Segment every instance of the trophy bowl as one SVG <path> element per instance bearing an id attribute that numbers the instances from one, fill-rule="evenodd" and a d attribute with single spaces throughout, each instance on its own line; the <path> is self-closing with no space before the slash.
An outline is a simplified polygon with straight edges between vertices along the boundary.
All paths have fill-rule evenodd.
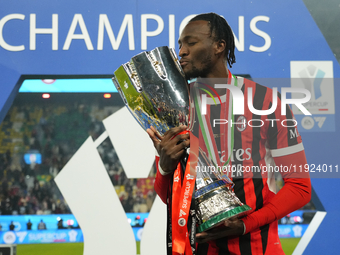
<path id="1" fill-rule="evenodd" d="M 113 81 L 125 104 L 131 113 L 142 127 L 145 130 L 152 126 L 162 135 L 171 128 L 181 125 L 188 125 L 189 105 L 189 98 L 188 85 L 174 49 L 163 46 L 148 52 L 143 52 L 131 58 L 130 61 L 122 65 L 114 72 Z"/>

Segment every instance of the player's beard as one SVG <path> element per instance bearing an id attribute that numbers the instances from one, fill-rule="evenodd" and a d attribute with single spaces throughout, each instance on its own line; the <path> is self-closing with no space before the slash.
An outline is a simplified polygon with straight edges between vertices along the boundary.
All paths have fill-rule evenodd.
<path id="1" fill-rule="evenodd" d="M 212 64 L 211 55 L 207 55 L 200 61 L 201 63 L 201 67 L 197 67 L 193 62 L 191 70 L 186 71 L 185 74 L 186 79 L 188 80 L 199 77 L 204 78 L 206 78 L 210 71 L 213 65 Z M 197 62 L 196 60 L 195 62 Z"/>

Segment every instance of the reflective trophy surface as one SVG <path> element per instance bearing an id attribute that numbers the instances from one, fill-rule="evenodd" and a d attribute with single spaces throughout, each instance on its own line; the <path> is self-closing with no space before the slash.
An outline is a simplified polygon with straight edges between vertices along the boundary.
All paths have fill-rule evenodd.
<path id="1" fill-rule="evenodd" d="M 147 52 L 143 52 L 131 58 L 130 61 L 122 65 L 114 72 L 113 81 L 125 104 L 131 113 L 144 130 L 148 129 L 152 126 L 162 135 L 171 128 L 181 125 L 189 126 L 190 130 L 199 123 L 194 121 L 195 117 L 195 107 L 190 107 L 188 84 L 175 52 L 172 48 L 165 47 L 158 47 L 151 51 Z M 199 233 L 219 225 L 224 220 L 233 217 L 238 216 L 251 209 L 250 207 L 241 203 L 232 190 L 232 182 L 217 172 L 210 172 L 196 171 L 196 188 L 194 195 L 196 205 L 198 228 Z M 202 170 L 205 167 L 214 166 L 212 162 L 201 149 L 199 149 L 197 167 Z M 189 110 L 191 120 L 189 124 Z"/>
<path id="2" fill-rule="evenodd" d="M 122 65 L 114 72 L 113 81 L 125 104 L 129 110 L 144 130 L 152 126 L 162 135 L 171 128 L 181 125 L 188 125 L 189 105 L 189 97 L 188 86 L 176 54 L 172 48 L 165 47 L 158 47 L 149 52 L 143 52 L 131 58 L 130 61 Z"/>

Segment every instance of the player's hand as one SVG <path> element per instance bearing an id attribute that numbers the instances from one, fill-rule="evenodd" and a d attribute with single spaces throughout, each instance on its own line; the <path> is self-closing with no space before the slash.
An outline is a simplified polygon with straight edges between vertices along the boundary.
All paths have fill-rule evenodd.
<path id="1" fill-rule="evenodd" d="M 183 134 L 179 134 L 187 129 L 186 125 L 178 127 L 172 128 L 165 133 L 162 138 L 152 126 L 147 132 L 153 143 L 160 157 L 159 164 L 163 171 L 169 173 L 175 171 L 180 160 L 184 154 L 186 150 L 186 148 L 190 146 L 190 137 L 189 133 Z"/>
<path id="2" fill-rule="evenodd" d="M 152 125 L 150 128 L 146 130 L 154 145 L 154 146 L 156 149 L 159 155 L 159 153 L 157 149 L 158 144 L 159 144 L 162 139 L 162 137 L 156 130 Z"/>
<path id="3" fill-rule="evenodd" d="M 243 234 L 244 232 L 244 226 L 243 222 L 239 219 L 235 218 L 236 219 L 228 219 L 224 221 L 223 225 L 201 233 L 196 234 L 196 241 L 199 243 L 203 243 L 224 237 L 235 236 L 239 236 Z"/>

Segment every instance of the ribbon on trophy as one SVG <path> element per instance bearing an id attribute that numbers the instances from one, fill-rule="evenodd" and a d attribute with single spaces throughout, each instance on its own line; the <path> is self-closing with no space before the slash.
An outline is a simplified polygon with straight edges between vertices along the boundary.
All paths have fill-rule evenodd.
<path id="1" fill-rule="evenodd" d="M 182 180 L 181 168 L 180 163 L 174 173 L 173 185 L 172 200 L 172 241 L 173 243 L 172 248 L 173 254 L 184 254 L 188 255 L 192 254 L 190 245 L 189 240 L 189 236 L 187 226 L 188 219 L 190 211 L 191 200 L 195 184 L 195 176 L 190 174 L 190 155 L 189 155 L 185 170 L 184 175 Z"/>
<path id="2" fill-rule="evenodd" d="M 234 127 L 234 121 L 232 109 L 232 97 L 230 91 L 225 88 L 222 96 L 219 96 L 216 90 L 209 83 L 225 84 L 227 80 L 223 79 L 210 80 L 198 78 L 193 81 L 190 89 L 194 104 L 198 121 L 198 131 L 197 131 L 199 138 L 199 155 L 196 174 L 196 185 L 195 198 L 197 210 L 198 225 L 197 232 L 203 232 L 219 225 L 226 219 L 237 216 L 237 218 L 252 208 L 242 203 L 236 196 L 232 189 L 234 185 L 232 181 L 224 171 L 231 167 L 231 159 L 233 151 Z M 219 114 L 217 118 L 225 121 L 217 131 L 215 127 L 216 134 L 213 133 L 212 120 L 214 121 L 212 115 L 217 113 Z M 238 86 L 237 78 L 229 72 L 228 80 L 226 85 L 233 86 Z M 220 159 L 219 151 L 224 152 L 227 158 L 224 162 Z M 208 110 L 207 108 L 207 93 L 210 97 L 208 99 L 214 102 Z M 218 105 L 215 99 L 213 93 L 217 96 L 219 103 Z M 214 103 L 216 107 L 213 110 Z"/>
<path id="3" fill-rule="evenodd" d="M 204 138 L 204 143 L 210 158 L 215 167 L 221 166 L 225 166 L 231 163 L 231 158 L 233 150 L 234 142 L 234 125 L 227 125 L 234 122 L 233 109 L 232 104 L 233 100 L 230 91 L 226 89 L 225 95 L 220 97 L 215 89 L 211 86 L 203 82 L 199 80 L 195 79 L 193 82 L 193 95 L 195 108 L 197 112 L 197 118 L 199 122 L 200 128 L 200 136 Z M 201 98 L 205 95 L 199 92 L 203 91 L 209 95 L 216 105 L 216 100 L 211 92 L 205 88 L 209 88 L 218 97 L 221 108 L 220 119 L 228 120 L 227 124 L 222 124 L 223 128 L 221 132 L 223 135 L 220 136 L 221 144 L 221 149 L 228 155 L 228 159 L 223 163 L 220 159 L 215 139 L 210 121 L 210 114 L 203 114 L 203 108 L 202 104 L 205 99 Z M 229 76 L 227 86 L 232 84 L 237 87 L 238 85 L 236 76 L 235 78 L 228 69 Z M 231 182 L 230 178 L 225 175 L 224 177 L 227 182 Z M 222 103 L 221 97 L 225 97 Z"/>
<path id="4" fill-rule="evenodd" d="M 172 254 L 175 255 L 180 254 L 191 255 L 195 254 L 196 244 L 195 246 L 196 223 L 195 201 L 192 196 L 195 188 L 196 168 L 198 157 L 198 138 L 190 133 L 190 150 L 185 169 L 182 169 L 180 163 L 174 173 L 172 189 L 172 214 L 171 218 L 172 226 Z"/>

